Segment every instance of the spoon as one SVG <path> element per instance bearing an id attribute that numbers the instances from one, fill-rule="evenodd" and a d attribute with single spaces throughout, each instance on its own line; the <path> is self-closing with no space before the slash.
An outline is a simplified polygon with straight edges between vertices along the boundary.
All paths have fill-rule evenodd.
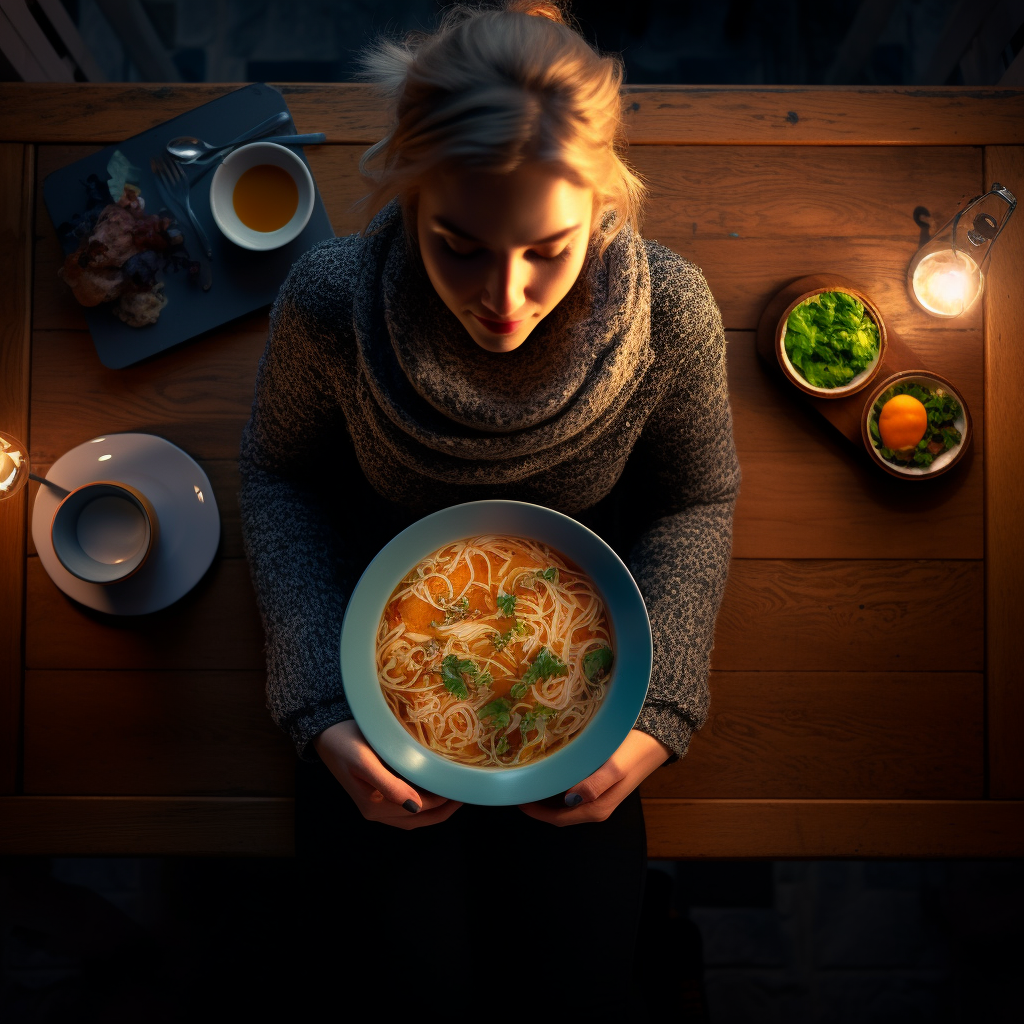
<path id="1" fill-rule="evenodd" d="M 214 146 L 194 136 L 180 136 L 169 141 L 166 145 L 167 152 L 181 163 L 187 164 L 271 132 L 288 121 L 290 117 L 289 111 L 281 111 L 229 142 L 219 146 Z"/>
<path id="2" fill-rule="evenodd" d="M 66 489 L 45 478 L 30 472 L 29 478 L 55 491 L 60 498 L 66 497 L 70 492 Z"/>

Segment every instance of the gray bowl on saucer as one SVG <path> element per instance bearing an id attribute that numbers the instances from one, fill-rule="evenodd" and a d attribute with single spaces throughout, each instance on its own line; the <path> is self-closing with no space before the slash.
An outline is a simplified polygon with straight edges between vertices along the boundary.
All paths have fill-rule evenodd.
<path id="1" fill-rule="evenodd" d="M 129 578 L 143 566 L 157 541 L 159 530 L 157 515 L 149 500 L 134 487 L 114 481 L 97 481 L 76 488 L 61 501 L 53 515 L 51 534 L 54 551 L 64 568 L 79 579 L 95 584 L 108 585 Z"/>

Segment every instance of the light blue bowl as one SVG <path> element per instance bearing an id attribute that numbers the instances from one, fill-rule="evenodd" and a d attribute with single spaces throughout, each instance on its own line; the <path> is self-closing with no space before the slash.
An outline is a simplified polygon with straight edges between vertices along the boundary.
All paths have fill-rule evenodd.
<path id="1" fill-rule="evenodd" d="M 418 787 L 450 799 L 482 805 L 510 805 L 538 801 L 565 791 L 595 771 L 616 750 L 636 722 L 648 688 L 653 654 L 651 629 L 643 598 L 626 566 L 604 540 L 572 518 L 542 506 L 510 501 L 488 500 L 452 506 L 417 521 L 389 542 L 366 568 L 349 601 L 341 633 L 341 673 L 346 696 L 360 730 L 378 755 L 397 773 Z M 539 540 L 567 556 L 590 576 L 603 596 L 611 621 L 615 647 L 615 659 L 605 699 L 586 728 L 565 746 L 537 762 L 514 768 L 478 768 L 460 765 L 426 749 L 408 733 L 388 707 L 376 676 L 375 647 L 378 627 L 385 604 L 403 577 L 424 557 L 453 541 L 484 534 L 516 536 Z"/>

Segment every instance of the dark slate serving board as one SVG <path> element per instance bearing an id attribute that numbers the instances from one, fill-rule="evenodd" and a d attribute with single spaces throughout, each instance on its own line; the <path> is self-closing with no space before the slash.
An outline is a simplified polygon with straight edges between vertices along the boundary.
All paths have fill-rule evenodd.
<path id="1" fill-rule="evenodd" d="M 215 225 L 208 201 L 214 170 L 208 170 L 191 191 L 191 204 L 213 247 L 212 288 L 206 293 L 183 272 L 163 272 L 168 301 L 157 323 L 140 328 L 128 327 L 113 314 L 108 303 L 83 310 L 101 362 L 107 367 L 119 370 L 272 303 L 295 259 L 320 241 L 335 236 L 318 190 L 310 219 L 304 231 L 292 242 L 270 253 L 245 250 L 226 239 Z M 216 144 L 227 142 L 275 113 L 289 108 L 277 89 L 254 83 L 50 174 L 43 183 L 45 204 L 56 227 L 86 208 L 85 182 L 90 173 L 107 180 L 107 163 L 118 148 L 139 171 L 138 182 L 149 213 L 165 206 L 149 166 L 151 157 L 163 152 L 166 142 L 179 135 L 193 135 Z M 192 224 L 184 214 L 173 209 L 191 259 L 198 259 L 202 250 Z M 293 134 L 297 130 L 290 120 L 273 134 Z M 67 254 L 77 249 L 77 239 L 71 244 L 63 242 Z M 301 147 L 290 147 L 305 160 Z M 199 172 L 194 168 L 186 168 L 192 178 Z"/>

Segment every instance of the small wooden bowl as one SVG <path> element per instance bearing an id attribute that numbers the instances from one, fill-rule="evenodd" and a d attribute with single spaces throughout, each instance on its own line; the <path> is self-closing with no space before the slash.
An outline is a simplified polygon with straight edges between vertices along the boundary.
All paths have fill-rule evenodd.
<path id="1" fill-rule="evenodd" d="M 818 287 L 800 294 L 786 307 L 776 323 L 774 339 L 776 355 L 782 372 L 790 382 L 806 393 L 821 398 L 842 398 L 862 390 L 872 381 L 882 363 L 887 346 L 887 330 L 880 311 L 871 299 L 858 289 L 844 282 L 837 282 L 833 285 Z M 785 349 L 785 338 L 788 319 L 793 310 L 804 301 L 828 291 L 838 291 L 852 296 L 862 302 L 869 315 L 878 327 L 879 335 L 879 349 L 873 361 L 847 384 L 833 388 L 824 388 L 811 385 L 792 364 Z"/>
<path id="2" fill-rule="evenodd" d="M 972 430 L 969 409 L 960 392 L 945 378 L 933 372 L 924 370 L 903 370 L 890 376 L 876 386 L 865 403 L 861 419 L 861 433 L 865 448 L 874 462 L 892 475 L 904 478 L 918 479 L 938 476 L 952 468 L 965 455 L 971 440 Z M 954 421 L 954 426 L 961 432 L 961 442 L 953 448 L 939 454 L 929 466 L 901 466 L 885 460 L 878 452 L 876 443 L 871 436 L 869 426 L 875 404 L 888 389 L 900 382 L 918 383 L 932 390 L 940 389 L 952 395 L 960 405 L 962 415 Z"/>

